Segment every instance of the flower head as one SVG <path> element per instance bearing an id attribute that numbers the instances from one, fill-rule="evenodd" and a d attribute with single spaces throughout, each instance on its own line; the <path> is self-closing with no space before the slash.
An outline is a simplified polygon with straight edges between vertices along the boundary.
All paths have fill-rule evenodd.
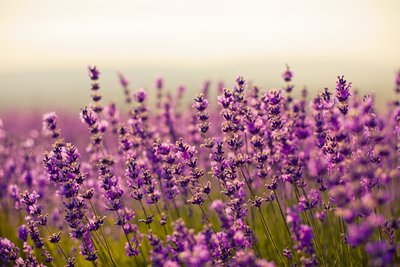
<path id="1" fill-rule="evenodd" d="M 283 78 L 285 82 L 290 82 L 293 76 L 293 72 L 290 69 L 288 65 L 286 65 L 286 69 L 285 72 L 282 73 L 282 78 Z"/>
<path id="2" fill-rule="evenodd" d="M 88 72 L 89 78 L 93 81 L 94 81 L 98 80 L 100 75 L 100 71 L 98 70 L 96 66 L 90 66 L 89 64 L 88 68 Z"/>

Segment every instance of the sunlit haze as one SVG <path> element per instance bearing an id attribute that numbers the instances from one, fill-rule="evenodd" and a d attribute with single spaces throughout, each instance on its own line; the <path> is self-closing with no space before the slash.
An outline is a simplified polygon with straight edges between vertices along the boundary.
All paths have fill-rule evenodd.
<path id="1" fill-rule="evenodd" d="M 267 88 L 281 86 L 280 75 L 288 62 L 295 74 L 294 82 L 300 87 L 307 85 L 313 90 L 319 90 L 325 86 L 332 87 L 337 75 L 344 74 L 357 87 L 367 92 L 389 92 L 393 86 L 393 77 L 400 64 L 400 37 L 399 33 L 400 17 L 400 1 L 320 1 L 316 0 L 298 1 L 179 1 L 54 1 L 48 0 L 26 1 L 2 1 L 0 3 L 0 37 L 2 41 L 0 51 L 0 104 L 2 108 L 17 105 L 28 106 L 33 104 L 30 97 L 35 97 L 39 104 L 81 105 L 86 99 L 81 97 L 86 93 L 85 67 L 89 64 L 97 65 L 103 72 L 103 82 L 106 95 L 117 95 L 118 86 L 115 74 L 119 70 L 125 73 L 135 87 L 144 86 L 151 87 L 155 76 L 162 74 L 172 88 L 183 82 L 196 90 L 203 79 L 215 81 L 222 79 L 230 86 L 236 75 L 243 75 Z"/>

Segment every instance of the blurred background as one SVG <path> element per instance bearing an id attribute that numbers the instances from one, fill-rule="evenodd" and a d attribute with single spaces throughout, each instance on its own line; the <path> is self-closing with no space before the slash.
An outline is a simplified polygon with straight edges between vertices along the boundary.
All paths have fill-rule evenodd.
<path id="1" fill-rule="evenodd" d="M 218 0 L 189 1 L 177 0 L 161 1 L 135 0 L 105 1 L 95 0 L 77 1 L 73 0 L 55 1 L 51 0 L 15 1 L 0 0 L 0 110 L 45 110 L 52 109 L 77 111 L 89 101 L 89 81 L 86 68 L 88 64 L 97 65 L 101 72 L 102 93 L 110 100 L 122 101 L 123 97 L 116 73 L 122 71 L 130 81 L 132 88 L 144 87 L 153 90 L 155 76 L 164 76 L 167 89 L 174 90 L 179 84 L 185 84 L 190 92 L 197 91 L 204 80 L 210 80 L 214 86 L 222 79 L 230 88 L 236 76 L 241 75 L 266 89 L 283 86 L 281 75 L 287 62 L 294 73 L 294 83 L 298 91 L 305 85 L 314 93 L 326 87 L 334 90 L 336 75 L 343 75 L 363 93 L 375 93 L 380 106 L 393 96 L 394 76 L 400 65 L 400 15 L 400 1 L 345 0 L 329 1 L 312 0 L 294 1 L 276 1 L 256 0 L 250 1 Z"/>

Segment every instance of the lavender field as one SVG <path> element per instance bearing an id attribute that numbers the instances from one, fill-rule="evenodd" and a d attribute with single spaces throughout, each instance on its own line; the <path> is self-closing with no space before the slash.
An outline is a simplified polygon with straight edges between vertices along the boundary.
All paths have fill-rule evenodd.
<path id="1" fill-rule="evenodd" d="M 31 113 L 23 124 L 13 113 L 4 114 L 0 126 L 0 266 L 189 266 L 400 266 L 400 100 L 400 72 L 395 78 L 394 89 L 398 97 L 379 110 L 374 105 L 375 96 L 359 94 L 345 76 L 332 77 L 332 86 L 314 95 L 294 85 L 294 76 L 289 67 L 283 72 L 281 89 L 261 88 L 241 77 L 217 86 L 207 83 L 195 96 L 180 86 L 176 91 L 167 90 L 161 78 L 149 90 L 132 88 L 125 76 L 119 75 L 121 91 L 125 98 L 124 106 L 102 98 L 101 73 L 95 66 L 88 67 L 91 102 L 73 115 L 57 111 L 39 115 Z M 155 92 L 151 100 L 148 91 Z"/>

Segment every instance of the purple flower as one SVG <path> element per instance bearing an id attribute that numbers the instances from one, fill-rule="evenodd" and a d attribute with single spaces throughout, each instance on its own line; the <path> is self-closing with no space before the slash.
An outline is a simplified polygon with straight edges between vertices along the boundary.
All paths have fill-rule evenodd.
<path id="1" fill-rule="evenodd" d="M 100 73 L 97 68 L 96 66 L 88 66 L 88 72 L 89 78 L 93 81 L 95 81 L 99 79 Z"/>
<path id="2" fill-rule="evenodd" d="M 288 248 L 286 248 L 284 249 L 282 254 L 287 258 L 290 260 L 292 260 L 293 255 L 292 254 L 291 250 Z"/>
<path id="3" fill-rule="evenodd" d="M 57 116 L 55 112 L 51 112 L 43 115 L 43 127 L 42 127 L 45 134 L 51 136 L 52 138 L 56 138 L 59 137 L 60 133 L 60 132 L 57 128 Z"/>
<path id="4" fill-rule="evenodd" d="M 185 250 L 179 254 L 179 259 L 183 261 L 184 262 L 186 266 L 197 267 L 203 266 L 207 263 L 210 262 L 210 253 L 207 248 L 204 244 L 196 244 L 190 249 L 192 250 Z"/>
<path id="5" fill-rule="evenodd" d="M 338 80 L 336 83 L 336 96 L 339 102 L 343 102 L 347 100 L 350 95 L 350 89 L 352 84 L 350 83 L 348 83 L 348 85 L 346 80 L 344 80 L 344 76 L 337 76 Z"/>
<path id="6" fill-rule="evenodd" d="M 348 226 L 347 241 L 348 243 L 353 246 L 357 246 L 367 241 L 372 234 L 376 228 L 384 223 L 384 219 L 381 216 L 371 215 L 359 224 L 352 224 Z"/>
<path id="7" fill-rule="evenodd" d="M 211 124 L 208 121 L 209 117 L 209 113 L 206 110 L 208 106 L 208 101 L 202 93 L 198 94 L 194 101 L 193 107 L 197 109 L 197 115 L 196 113 L 199 122 L 198 122 L 197 126 L 201 135 L 205 138 L 205 136 L 209 129 Z M 214 142 L 210 140 L 209 145 L 205 145 L 206 147 L 211 148 L 214 144 Z M 209 141 L 205 140 L 205 144 Z"/>
<path id="8" fill-rule="evenodd" d="M 55 112 L 51 112 L 43 115 L 43 128 L 50 130 L 55 130 L 57 126 L 57 116 Z"/>
<path id="9" fill-rule="evenodd" d="M 86 108 L 83 108 L 80 114 L 81 121 L 84 123 L 85 123 L 90 127 L 94 126 L 98 120 L 95 114 L 92 110 L 93 109 L 89 108 L 85 107 Z"/>
<path id="10" fill-rule="evenodd" d="M 27 225 L 21 225 L 18 229 L 18 238 L 23 241 L 27 241 L 28 234 L 28 230 L 26 226 Z"/>
<path id="11" fill-rule="evenodd" d="M 298 225 L 300 223 L 300 219 L 299 214 L 297 208 L 298 207 L 292 207 L 294 208 L 289 208 L 287 209 L 287 213 L 286 217 L 287 223 L 294 225 Z"/>
<path id="12" fill-rule="evenodd" d="M 318 190 L 314 189 L 311 189 L 307 194 L 307 196 L 301 196 L 299 199 L 299 203 L 298 205 L 301 211 L 303 211 L 314 208 L 316 206 L 319 204 L 321 200 L 320 197 Z"/>
<path id="13" fill-rule="evenodd" d="M 368 243 L 365 248 L 365 249 L 368 254 L 370 258 L 370 262 L 369 262 L 371 266 L 390 266 L 391 263 L 394 255 L 395 255 L 395 247 L 390 246 L 384 241 L 378 241 L 380 242 L 376 242 Z"/>
<path id="14" fill-rule="evenodd" d="M 92 262 L 96 260 L 98 256 L 97 255 L 97 251 L 95 250 L 94 245 L 88 232 L 85 232 L 83 235 L 83 240 L 80 246 L 80 251 L 87 261 L 92 261 Z"/>
<path id="15" fill-rule="evenodd" d="M 312 229 L 309 225 L 301 224 L 298 207 L 296 206 L 287 209 L 287 222 L 290 226 L 292 234 L 292 239 L 296 242 L 295 249 L 302 251 L 306 254 L 302 259 L 303 264 L 307 266 L 316 266 L 317 264 L 316 257 L 314 253 L 313 238 L 313 234 Z"/>
<path id="16" fill-rule="evenodd" d="M 10 264 L 10 265 L 17 259 L 19 250 L 9 239 L 0 237 L 0 264 L 3 265 L 3 264 L 6 266 Z"/>
<path id="17" fill-rule="evenodd" d="M 129 82 L 124 76 L 122 73 L 118 73 L 119 81 L 121 85 L 124 89 L 128 88 L 129 84 Z"/>
<path id="18" fill-rule="evenodd" d="M 300 243 L 299 245 L 302 247 L 310 246 L 311 245 L 313 236 L 311 227 L 310 227 L 307 225 L 300 225 L 299 232 L 299 239 L 298 239 Z"/>
<path id="19" fill-rule="evenodd" d="M 140 103 L 144 102 L 147 98 L 148 97 L 148 93 L 142 88 L 140 88 L 138 92 L 134 95 L 135 100 Z"/>
<path id="20" fill-rule="evenodd" d="M 25 191 L 21 193 L 21 202 L 27 205 L 28 207 L 34 205 L 37 201 L 37 199 L 41 196 L 34 191 L 31 193 L 27 192 L 29 191 Z"/>
<path id="21" fill-rule="evenodd" d="M 200 112 L 204 111 L 208 106 L 208 102 L 205 98 L 203 94 L 199 94 L 194 100 L 195 101 L 193 107 L 195 108 Z"/>
<path id="22" fill-rule="evenodd" d="M 344 115 L 346 115 L 348 111 L 348 104 L 346 103 L 350 94 L 350 90 L 352 83 L 348 83 L 348 85 L 346 80 L 344 80 L 344 76 L 338 76 L 338 80 L 336 83 L 336 98 L 337 98 L 339 102 L 338 107 L 339 111 Z"/>
<path id="23" fill-rule="evenodd" d="M 261 260 L 257 259 L 257 258 L 252 251 L 250 251 L 238 250 L 235 255 L 232 264 L 229 266 L 237 266 L 244 267 L 248 266 L 263 267 L 273 267 L 277 266 L 274 263 L 265 261 L 266 260 Z"/>
<path id="24" fill-rule="evenodd" d="M 293 76 L 293 72 L 290 70 L 288 64 L 286 67 L 288 68 L 285 70 L 286 71 L 282 73 L 282 78 L 283 78 L 285 82 L 290 82 Z"/>
<path id="25" fill-rule="evenodd" d="M 161 90 L 164 86 L 164 81 L 162 77 L 157 77 L 155 83 L 156 88 L 159 90 Z"/>
<path id="26" fill-rule="evenodd" d="M 224 89 L 224 91 L 223 95 L 219 96 L 218 97 L 218 103 L 220 103 L 222 107 L 226 109 L 227 108 L 232 104 L 233 100 L 232 92 L 230 90 L 226 89 Z"/>

